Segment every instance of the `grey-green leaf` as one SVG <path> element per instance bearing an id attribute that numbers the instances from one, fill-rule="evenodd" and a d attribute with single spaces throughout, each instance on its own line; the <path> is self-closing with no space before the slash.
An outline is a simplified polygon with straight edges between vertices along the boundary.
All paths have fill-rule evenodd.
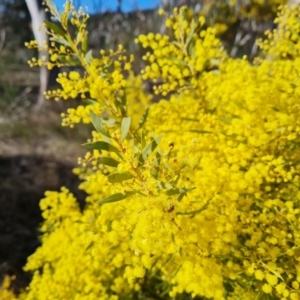
<path id="1" fill-rule="evenodd" d="M 89 50 L 85 55 L 85 60 L 90 63 L 92 58 L 92 50 Z"/>
<path id="2" fill-rule="evenodd" d="M 97 141 L 99 142 L 90 143 L 86 143 L 82 145 L 90 149 L 102 150 L 110 152 L 114 152 L 118 154 L 119 154 L 119 150 L 114 146 L 106 142 L 102 141 Z"/>
<path id="3" fill-rule="evenodd" d="M 162 138 L 162 134 L 155 139 L 150 142 L 142 151 L 139 158 L 139 162 L 141 165 L 144 164 L 145 160 L 150 156 L 157 147 L 159 144 Z"/>
<path id="4" fill-rule="evenodd" d="M 146 145 L 146 138 L 145 133 L 146 132 L 142 131 L 141 136 L 141 147 L 144 149 Z"/>
<path id="5" fill-rule="evenodd" d="M 117 108 L 118 107 L 121 111 L 122 115 L 126 115 L 126 105 L 122 104 L 125 103 L 121 100 L 123 99 L 117 98 L 116 98 L 114 102 Z"/>
<path id="6" fill-rule="evenodd" d="M 202 134 L 212 134 L 213 132 L 208 131 L 204 130 L 188 130 L 191 132 Z"/>
<path id="7" fill-rule="evenodd" d="M 127 102 L 127 98 L 125 93 L 121 98 L 121 102 L 123 106 L 126 106 Z"/>
<path id="8" fill-rule="evenodd" d="M 231 125 L 231 120 L 228 119 L 224 117 L 220 119 L 220 120 L 226 124 Z"/>
<path id="9" fill-rule="evenodd" d="M 74 223 L 83 224 L 85 223 L 81 220 L 77 220 L 75 221 L 74 222 Z"/>
<path id="10" fill-rule="evenodd" d="M 56 6 L 52 0 L 46 0 L 46 4 L 50 9 L 52 13 L 53 11 L 54 16 L 59 20 L 60 20 L 60 14 Z"/>
<path id="11" fill-rule="evenodd" d="M 131 173 L 127 172 L 123 172 L 125 173 L 115 173 L 108 175 L 108 181 L 111 183 L 116 183 L 121 182 L 123 181 L 132 179 L 134 177 Z"/>
<path id="12" fill-rule="evenodd" d="M 176 215 L 191 215 L 193 218 L 196 214 L 200 213 L 206 209 L 207 209 L 208 206 L 210 202 L 210 200 L 202 206 L 203 207 L 197 210 L 192 211 L 178 212 L 177 211 Z M 182 195 L 184 195 L 183 193 Z"/>
<path id="13" fill-rule="evenodd" d="M 187 121 L 198 122 L 199 122 L 199 119 L 186 117 L 181 117 L 181 120 Z"/>
<path id="14" fill-rule="evenodd" d="M 56 24 L 47 20 L 44 21 L 44 22 L 48 28 L 52 30 L 54 33 L 63 37 L 65 36 L 65 33 L 62 28 L 58 27 L 60 26 Z"/>
<path id="15" fill-rule="evenodd" d="M 153 164 L 154 166 L 154 170 L 152 170 L 151 175 L 156 179 L 158 178 L 160 166 L 161 160 L 161 153 L 158 151 L 157 150 L 155 157 L 156 155 L 156 159 L 155 159 Z M 169 188 L 173 188 L 171 187 L 173 186 L 169 187 Z"/>
<path id="16" fill-rule="evenodd" d="M 157 181 L 158 187 L 161 189 L 166 189 L 170 190 L 174 188 L 173 187 L 170 183 L 160 182 L 162 181 Z"/>
<path id="17" fill-rule="evenodd" d="M 147 108 L 145 112 L 141 118 L 139 122 L 139 124 L 137 130 L 141 129 L 144 125 L 147 119 L 149 111 L 149 108 Z"/>
<path id="18" fill-rule="evenodd" d="M 83 41 L 81 47 L 82 51 L 85 52 L 87 51 L 88 43 L 88 37 L 86 36 Z"/>
<path id="19" fill-rule="evenodd" d="M 122 119 L 121 128 L 121 141 L 124 141 L 127 136 L 128 133 L 130 129 L 131 121 L 131 117 L 126 117 Z"/>
<path id="20" fill-rule="evenodd" d="M 103 157 L 102 155 L 102 157 L 98 159 L 98 162 L 101 164 L 106 165 L 112 167 L 117 167 L 120 162 L 112 158 L 108 157 Z"/>
<path id="21" fill-rule="evenodd" d="M 70 43 L 65 39 L 61 37 L 52 37 L 51 36 L 50 41 L 58 42 L 57 43 L 65 45 L 70 47 Z"/>
<path id="22" fill-rule="evenodd" d="M 86 247 L 85 251 L 86 251 L 93 247 L 94 243 L 94 241 L 91 241 L 87 247 Z"/>
<path id="23" fill-rule="evenodd" d="M 112 195 L 111 195 L 97 202 L 97 203 L 102 204 L 115 202 L 120 201 L 125 199 L 127 197 L 123 194 L 121 193 L 117 193 Z"/>
<path id="24" fill-rule="evenodd" d="M 104 131 L 103 124 L 101 119 L 102 118 L 98 116 L 92 111 L 90 111 L 90 116 L 92 120 L 92 122 L 96 130 L 103 135 L 109 137 L 110 139 L 110 135 L 105 129 Z"/>
<path id="25" fill-rule="evenodd" d="M 195 187 L 191 187 L 193 188 L 175 188 L 167 190 L 166 194 L 170 196 L 173 195 L 179 194 L 183 194 L 187 192 L 195 189 Z"/>
<path id="26" fill-rule="evenodd" d="M 192 39 L 193 35 L 195 31 L 195 23 L 194 18 L 191 23 L 190 30 L 190 32 L 188 36 L 187 37 L 186 42 L 186 46 L 188 46 Z"/>
<path id="27" fill-rule="evenodd" d="M 98 204 L 102 204 L 116 202 L 123 200 L 130 197 L 131 196 L 137 193 L 139 191 L 129 191 L 124 194 L 120 193 L 117 193 L 109 196 L 97 202 Z"/>
<path id="28" fill-rule="evenodd" d="M 110 119 L 102 119 L 102 122 L 108 126 L 113 127 L 116 122 L 116 120 L 112 118 L 108 118 Z"/>
<path id="29" fill-rule="evenodd" d="M 83 103 L 84 102 L 90 105 L 94 105 L 99 103 L 99 102 L 93 99 L 83 99 Z"/>

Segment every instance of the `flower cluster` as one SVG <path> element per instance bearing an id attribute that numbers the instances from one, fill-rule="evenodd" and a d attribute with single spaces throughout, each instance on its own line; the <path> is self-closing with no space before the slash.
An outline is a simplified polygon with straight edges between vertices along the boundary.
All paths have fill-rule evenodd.
<path id="1" fill-rule="evenodd" d="M 209 18 L 210 25 L 216 25 L 216 27 L 220 29 L 220 33 L 225 30 L 239 20 L 247 19 L 266 20 L 270 19 L 275 17 L 278 10 L 278 5 L 286 5 L 290 1 L 284 0 L 250 0 L 252 1 L 244 0 L 227 0 L 223 1 L 217 0 L 203 0 L 202 5 L 201 14 Z"/>
<path id="2" fill-rule="evenodd" d="M 13 292 L 10 289 L 11 283 L 15 278 L 6 276 L 8 277 L 5 277 L 0 288 L 0 298 L 3 300 L 15 300 L 15 296 Z"/>
<path id="3" fill-rule="evenodd" d="M 59 77 L 60 89 L 47 94 L 52 97 L 73 98 L 79 95 L 88 103 L 64 114 L 64 125 L 93 122 L 95 129 L 85 146 L 90 150 L 79 160 L 80 166 L 73 171 L 83 180 L 80 186 L 88 195 L 85 208 L 82 212 L 72 194 L 65 187 L 59 192 L 47 192 L 40 204 L 45 221 L 42 225 L 42 246 L 29 258 L 25 269 L 34 273 L 31 283 L 20 299 L 32 300 L 69 299 L 91 300 L 98 299 L 186 299 L 187 295 L 200 299 L 231 300 L 265 299 L 269 297 L 273 299 L 300 300 L 300 195 L 299 191 L 300 181 L 300 133 L 299 76 L 300 58 L 297 51 L 300 41 L 297 37 L 291 38 L 297 29 L 299 9 L 295 7 L 283 8 L 278 16 L 279 29 L 270 34 L 267 42 L 260 42 L 265 53 L 252 64 L 246 58 L 234 59 L 227 55 L 212 28 L 203 29 L 204 19 L 183 6 L 167 19 L 166 24 L 171 30 L 169 37 L 151 33 L 137 38 L 143 47 L 152 49 L 144 57 L 148 64 L 141 74 L 143 79 L 159 81 L 156 92 L 164 96 L 170 93 L 169 99 L 150 104 L 152 97 L 143 92 L 141 76 L 124 76 L 134 58 L 124 56 L 122 47 L 109 53 L 101 52 L 100 58 L 82 54 L 80 47 L 72 51 L 77 53 L 83 68 L 82 72 L 72 71 Z M 286 45 L 292 48 L 287 52 Z"/>
<path id="4" fill-rule="evenodd" d="M 268 31 L 264 33 L 269 39 L 264 41 L 260 40 L 259 43 L 260 47 L 270 55 L 274 59 L 278 58 L 281 59 L 293 60 L 294 58 L 299 57 L 300 51 L 299 39 L 300 27 L 299 23 L 300 19 L 299 17 L 300 9 L 299 5 L 293 5 L 291 10 L 281 10 L 281 11 L 275 21 L 278 25 L 278 29 L 273 32 Z"/>
<path id="5" fill-rule="evenodd" d="M 147 52 L 143 58 L 149 63 L 143 71 L 143 79 L 162 80 L 166 82 L 154 87 L 156 95 L 160 93 L 164 96 L 171 92 L 186 90 L 190 87 L 195 90 L 199 89 L 198 82 L 198 78 L 203 72 L 217 68 L 221 61 L 225 59 L 226 55 L 221 43 L 215 36 L 215 30 L 212 28 L 202 29 L 206 19 L 202 16 L 197 18 L 192 11 L 186 7 L 179 9 L 175 7 L 174 12 L 166 21 L 166 25 L 170 30 L 170 35 L 175 37 L 173 41 L 169 41 L 170 37 L 167 35 L 163 35 L 150 33 L 147 35 L 140 35 L 135 41 L 142 44 L 143 48 L 150 48 L 152 52 Z"/>

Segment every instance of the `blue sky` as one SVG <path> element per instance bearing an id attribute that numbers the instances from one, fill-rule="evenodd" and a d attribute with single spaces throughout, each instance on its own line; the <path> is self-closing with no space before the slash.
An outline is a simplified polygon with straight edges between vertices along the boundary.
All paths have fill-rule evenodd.
<path id="1" fill-rule="evenodd" d="M 116 10 L 117 4 L 117 0 L 72 0 L 76 7 L 77 6 L 88 7 L 88 12 L 92 14 L 95 12 L 100 11 L 104 11 L 109 10 L 113 11 Z M 135 10 L 137 7 L 141 9 L 145 9 L 158 7 L 160 2 L 160 0 L 122 0 L 122 10 L 123 12 L 127 12 L 131 10 Z M 62 10 L 63 5 L 65 2 L 65 0 L 54 0 L 54 1 L 59 9 Z"/>

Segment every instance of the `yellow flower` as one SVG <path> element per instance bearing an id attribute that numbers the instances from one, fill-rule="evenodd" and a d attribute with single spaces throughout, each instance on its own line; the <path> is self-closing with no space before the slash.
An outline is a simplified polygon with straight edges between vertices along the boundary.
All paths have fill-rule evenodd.
<path id="1" fill-rule="evenodd" d="M 76 80 L 80 79 L 80 74 L 79 73 L 75 71 L 71 71 L 69 74 L 69 78 L 72 80 Z"/>
<path id="2" fill-rule="evenodd" d="M 256 270 L 254 274 L 255 274 L 256 279 L 261 280 L 263 280 L 265 277 L 264 273 L 260 270 Z"/>
<path id="3" fill-rule="evenodd" d="M 264 284 L 262 288 L 262 291 L 265 293 L 270 294 L 272 291 L 272 286 L 268 284 Z"/>

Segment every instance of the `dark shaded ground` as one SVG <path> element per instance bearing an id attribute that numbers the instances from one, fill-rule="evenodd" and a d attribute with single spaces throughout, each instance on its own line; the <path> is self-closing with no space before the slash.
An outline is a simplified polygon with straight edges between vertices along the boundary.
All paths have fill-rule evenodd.
<path id="1" fill-rule="evenodd" d="M 78 190 L 79 179 L 71 173 L 74 166 L 67 163 L 61 162 L 49 157 L 17 155 L 19 156 L 0 156 L 0 283 L 5 275 L 16 275 L 16 279 L 13 283 L 13 288 L 17 291 L 27 285 L 30 280 L 30 274 L 23 273 L 22 268 L 26 262 L 27 257 L 32 254 L 39 244 L 39 237 L 38 226 L 42 220 L 38 202 L 43 198 L 45 190 L 59 190 L 61 186 L 65 186 L 73 192 L 83 207 L 85 196 L 83 192 Z"/>

